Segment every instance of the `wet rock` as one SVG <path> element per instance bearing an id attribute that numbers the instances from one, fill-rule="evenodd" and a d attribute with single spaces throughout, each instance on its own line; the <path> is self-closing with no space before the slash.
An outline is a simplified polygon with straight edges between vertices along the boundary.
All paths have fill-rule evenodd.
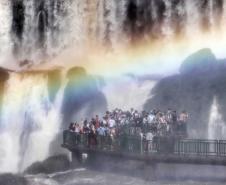
<path id="1" fill-rule="evenodd" d="M 67 156 L 63 155 L 58 155 L 60 156 L 56 156 L 50 157 L 42 162 L 38 162 L 34 163 L 25 170 L 25 173 L 28 174 L 38 174 L 43 173 L 47 174 L 56 172 L 68 170 L 70 166 L 70 162 Z"/>
<path id="2" fill-rule="evenodd" d="M 190 74 L 192 75 L 198 73 L 198 75 L 202 74 L 203 73 L 209 73 L 213 72 L 217 65 L 217 60 L 216 58 L 210 49 L 203 49 L 199 51 L 188 57 L 182 64 L 180 70 L 181 74 Z"/>
<path id="3" fill-rule="evenodd" d="M 68 71 L 67 76 L 69 80 L 69 81 L 65 89 L 65 94 L 63 104 L 63 109 L 65 126 L 67 127 L 69 123 L 75 119 L 79 121 L 77 116 L 79 115 L 81 111 L 84 113 L 82 113 L 84 117 L 88 117 L 92 116 L 93 113 L 103 112 L 106 110 L 107 104 L 106 99 L 104 95 L 101 91 L 101 89 L 104 84 L 103 79 L 94 76 L 88 75 L 84 69 L 80 67 L 75 67 Z"/>
<path id="4" fill-rule="evenodd" d="M 0 174 L 0 185 L 28 185 L 28 184 L 27 180 L 23 177 L 18 175 L 11 174 L 7 173 L 9 174 Z"/>
<path id="5" fill-rule="evenodd" d="M 226 117 L 224 113 L 226 109 L 226 76 L 225 72 L 226 68 L 226 61 L 218 61 L 209 49 L 204 49 L 195 53 L 187 58 L 181 65 L 180 74 L 164 78 L 158 82 L 154 88 L 151 93 L 152 97 L 147 101 L 145 105 L 145 109 L 150 110 L 154 108 L 158 108 L 162 110 L 167 110 L 167 108 L 171 108 L 175 110 L 181 111 L 186 110 L 190 114 L 189 123 L 189 133 L 193 133 L 191 137 L 207 137 L 210 112 L 213 102 L 214 98 L 216 97 L 221 113 L 224 118 L 226 124 Z"/>

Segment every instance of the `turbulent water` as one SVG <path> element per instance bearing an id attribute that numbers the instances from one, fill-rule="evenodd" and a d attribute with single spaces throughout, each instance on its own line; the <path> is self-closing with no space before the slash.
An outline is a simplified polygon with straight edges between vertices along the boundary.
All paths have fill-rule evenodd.
<path id="1" fill-rule="evenodd" d="M 192 180 L 171 180 L 167 179 L 163 180 L 148 180 L 148 178 L 132 176 L 108 172 L 99 172 L 81 168 L 82 169 L 77 169 L 61 173 L 57 173 L 48 175 L 30 176 L 26 176 L 29 181 L 29 185 L 59 185 L 57 184 L 66 185 L 107 185 L 122 185 L 120 184 L 135 185 L 139 184 L 142 185 L 214 185 L 222 185 L 226 182 L 222 182 L 218 181 L 212 182 Z"/>
<path id="2" fill-rule="evenodd" d="M 42 74 L 38 75 L 29 75 L 11 74 L 9 79 L 5 87 L 5 95 L 3 99 L 3 104 L 1 120 L 1 131 L 0 138 L 1 142 L 0 149 L 1 154 L 0 163 L 1 168 L 0 171 L 16 172 L 23 169 L 38 160 L 44 160 L 49 153 L 49 145 L 59 130 L 62 118 L 60 111 L 63 95 L 63 88 L 60 90 L 54 103 L 52 104 L 49 99 L 47 85 L 47 76 Z"/>
<path id="3" fill-rule="evenodd" d="M 95 114 L 95 110 L 90 110 L 89 98 L 100 97 L 106 101 L 109 109 L 119 107 L 127 109 L 134 107 L 139 110 L 143 108 L 146 100 L 152 97 L 151 90 L 159 80 L 154 79 L 145 80 L 134 77 L 129 73 L 146 74 L 160 74 L 166 76 L 173 73 L 178 73 L 181 62 L 188 54 L 203 47 L 210 47 L 217 57 L 225 57 L 226 0 L 83 0 L 0 0 L 0 63 L 2 67 L 12 68 L 14 70 L 8 71 L 9 77 L 3 84 L 2 92 L 0 132 L 0 172 L 15 172 L 22 171 L 33 162 L 45 159 L 51 153 L 50 148 L 52 142 L 62 127 L 63 114 L 62 105 L 66 95 L 64 91 L 70 79 L 64 75 L 59 79 L 64 82 L 59 85 L 59 89 L 56 93 L 56 98 L 51 99 L 50 95 L 55 86 L 48 84 L 49 76 L 44 71 L 37 71 L 41 68 L 52 69 L 60 65 L 65 71 L 72 66 L 83 66 L 87 71 L 104 77 L 105 85 L 100 87 L 95 83 L 94 88 L 88 88 L 92 93 L 85 96 L 86 88 L 81 91 L 77 99 L 88 99 L 79 105 L 79 109 L 77 114 L 79 119 L 89 113 Z M 209 138 L 225 138 L 225 125 L 221 130 L 223 122 L 217 109 L 217 104 L 215 101 L 210 113 Z M 87 176 L 82 174 L 77 174 L 78 178 L 63 184 L 95 184 L 97 180 L 103 184 L 110 178 L 115 179 L 114 175 L 109 174 L 101 175 L 88 172 Z M 122 177 L 116 182 L 126 184 L 148 184 L 144 180 Z M 110 80 L 104 76 L 114 76 Z M 102 103 L 94 102 L 93 104 L 97 105 Z M 220 129 L 222 137 L 218 134 Z"/>

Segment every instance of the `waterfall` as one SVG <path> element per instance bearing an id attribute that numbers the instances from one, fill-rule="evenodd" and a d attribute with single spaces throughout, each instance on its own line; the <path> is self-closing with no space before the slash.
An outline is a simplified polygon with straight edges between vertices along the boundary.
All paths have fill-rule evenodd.
<path id="1" fill-rule="evenodd" d="M 172 1 L 168 0 L 114 0 L 110 1 L 104 0 L 73 0 L 66 1 L 60 0 L 34 0 L 12 1 L 2 0 L 0 3 L 0 21 L 3 25 L 0 30 L 0 40 L 1 48 L 0 52 L 5 54 L 0 55 L 0 61 L 5 61 L 12 58 L 9 56 L 14 56 L 17 63 L 22 60 L 27 59 L 32 63 L 36 64 L 45 61 L 50 61 L 64 51 L 71 47 L 75 47 L 74 51 L 86 50 L 86 48 L 92 44 L 107 45 L 114 51 L 120 50 L 123 47 L 130 47 L 133 40 L 143 40 L 150 44 L 154 40 L 166 40 L 166 43 L 176 37 L 192 39 L 196 35 L 200 35 L 203 33 L 212 33 L 217 30 L 225 31 L 226 0 L 221 0 L 217 1 L 211 0 L 202 1 L 198 0 L 185 1 L 185 0 Z"/>
<path id="2" fill-rule="evenodd" d="M 135 108 L 141 110 L 145 102 L 149 97 L 155 82 L 149 81 L 140 82 L 139 79 L 121 75 L 127 74 L 144 75 L 154 74 L 161 76 L 178 72 L 182 60 L 193 51 L 206 47 L 212 49 L 217 56 L 225 57 L 226 0 L 98 0 L 0 0 L 0 66 L 9 68 L 17 71 L 26 70 L 20 73 L 11 72 L 10 77 L 6 83 L 3 96 L 1 121 L 0 126 L 0 172 L 4 171 L 16 172 L 24 169 L 35 161 L 42 160 L 48 156 L 50 143 L 59 131 L 61 120 L 61 106 L 64 96 L 64 87 L 67 82 L 63 84 L 58 92 L 54 102 L 50 101 L 48 89 L 48 74 L 42 73 L 25 72 L 27 70 L 52 69 L 59 65 L 65 70 L 73 66 L 83 66 L 88 73 L 103 76 L 113 76 L 114 79 L 106 81 L 106 85 L 99 97 L 103 101 L 105 95 L 108 102 L 108 109 L 119 107 L 125 109 Z M 210 116 L 209 129 L 209 138 L 225 138 L 226 130 L 217 108 L 217 101 L 214 100 Z M 82 102 L 86 102 L 75 116 L 82 117 L 90 113 L 92 108 L 100 104 L 96 101 L 92 107 L 89 101 L 92 94 L 85 92 L 89 95 L 83 97 Z M 75 93 L 73 80 L 71 80 L 72 97 Z M 79 101 L 68 101 L 71 105 L 69 109 Z M 90 85 L 90 89 L 96 91 L 96 86 Z"/>
<path id="3" fill-rule="evenodd" d="M 208 129 L 208 138 L 211 139 L 217 139 L 222 140 L 226 139 L 226 126 L 224 122 L 221 114 L 219 113 L 217 100 L 216 97 L 215 97 L 212 105 L 210 115 Z"/>
<path id="4" fill-rule="evenodd" d="M 51 142 L 59 131 L 62 118 L 61 117 L 61 109 L 64 87 L 62 87 L 58 93 L 54 103 L 50 102 L 48 94 L 47 76 L 44 74 L 18 74 L 12 73 L 9 80 L 7 82 L 5 89 L 5 94 L 2 105 L 3 106 L 0 129 L 1 133 L 0 134 L 0 172 L 15 172 L 23 170 L 34 162 L 44 160 L 49 154 L 49 147 Z"/>
<path id="5" fill-rule="evenodd" d="M 133 108 L 140 111 L 143 109 L 143 106 L 148 98 L 150 98 L 150 92 L 155 85 L 156 81 L 149 80 L 139 81 L 140 80 L 129 76 L 122 76 L 115 79 L 112 79 L 106 80 L 106 85 L 103 90 L 104 93 L 107 99 L 108 105 L 108 110 L 112 110 L 116 108 L 120 108 L 124 110 L 130 110 L 130 108 Z"/>
<path id="6" fill-rule="evenodd" d="M 12 45 L 11 47 L 10 31 L 11 27 L 10 22 L 11 18 L 10 9 L 10 2 L 7 0 L 1 0 L 0 3 L 0 26 L 1 24 L 0 33 L 0 62 L 1 64 L 4 60 L 8 59 L 11 53 Z"/>

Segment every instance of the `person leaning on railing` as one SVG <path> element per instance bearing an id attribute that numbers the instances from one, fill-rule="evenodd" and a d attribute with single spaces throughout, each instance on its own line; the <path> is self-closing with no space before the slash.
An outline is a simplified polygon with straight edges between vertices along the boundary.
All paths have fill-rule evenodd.
<path id="1" fill-rule="evenodd" d="M 180 115 L 179 114 L 178 123 L 178 131 L 180 136 L 181 134 L 181 137 L 187 137 L 188 133 L 187 135 L 187 128 L 188 114 L 186 111 L 182 111 Z"/>
<path id="2" fill-rule="evenodd" d="M 72 122 L 71 122 L 68 128 L 68 129 L 63 131 L 63 142 L 64 144 L 68 144 L 72 141 L 70 141 L 72 136 L 72 134 L 75 130 L 75 124 Z"/>
<path id="3" fill-rule="evenodd" d="M 69 127 L 68 131 L 74 133 L 75 138 L 76 142 L 80 144 L 83 140 L 81 135 L 86 134 L 88 146 L 92 146 L 100 144 L 108 143 L 102 140 L 107 140 L 109 144 L 113 146 L 118 137 L 122 135 L 133 136 L 137 134 L 141 130 L 142 134 L 150 132 L 157 137 L 164 137 L 182 135 L 187 135 L 187 123 L 188 115 L 184 110 L 177 119 L 177 112 L 169 109 L 165 112 L 158 110 L 154 109 L 149 112 L 144 111 L 140 112 L 132 108 L 130 111 L 123 111 L 120 109 L 116 109 L 111 112 L 106 110 L 106 113 L 103 117 L 103 119 L 100 119 L 99 115 L 97 115 L 89 121 L 86 119 L 82 125 L 71 123 Z M 103 130 L 105 130 L 105 138 L 100 139 L 96 136 L 103 136 Z M 66 141 L 66 135 L 64 132 L 64 141 Z M 77 135 L 80 134 L 80 137 Z"/>
<path id="4" fill-rule="evenodd" d="M 145 151 L 149 152 L 152 151 L 153 147 L 153 143 L 152 145 L 154 135 L 153 134 L 151 129 L 149 129 L 149 130 L 145 135 Z"/>

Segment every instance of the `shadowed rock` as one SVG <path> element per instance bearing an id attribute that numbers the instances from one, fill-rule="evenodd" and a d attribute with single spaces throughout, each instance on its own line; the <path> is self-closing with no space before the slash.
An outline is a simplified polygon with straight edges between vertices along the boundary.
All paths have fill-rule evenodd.
<path id="1" fill-rule="evenodd" d="M 192 133 L 192 136 L 201 137 L 207 137 L 210 112 L 214 97 L 216 97 L 218 102 L 221 113 L 225 112 L 226 108 L 226 76 L 225 72 L 226 68 L 226 61 L 217 61 L 215 57 L 209 49 L 204 49 L 195 53 L 187 58 L 183 63 L 180 70 L 180 74 L 164 78 L 165 79 L 160 80 L 154 88 L 151 93 L 153 97 L 146 102 L 145 107 L 148 110 L 155 108 L 158 108 L 164 110 L 168 108 L 172 108 L 179 111 L 185 110 L 189 112 L 190 116 L 189 125 L 190 133 Z M 225 123 L 226 121 L 226 117 L 223 113 Z"/>
<path id="2" fill-rule="evenodd" d="M 217 62 L 216 58 L 210 49 L 203 49 L 190 56 L 183 62 L 181 66 L 180 71 L 182 75 L 193 75 L 195 74 L 200 75 L 210 73 L 210 75 L 217 66 L 216 63 Z"/>
<path id="3" fill-rule="evenodd" d="M 69 81 L 65 89 L 64 94 L 63 104 L 62 106 L 63 122 L 61 126 L 63 130 L 69 127 L 70 122 L 81 121 L 80 118 L 88 118 L 94 114 L 102 113 L 106 111 L 107 107 L 107 103 L 106 99 L 104 95 L 101 91 L 101 88 L 104 84 L 103 80 L 99 77 L 95 77 L 87 74 L 84 68 L 78 67 L 74 67 L 68 71 L 67 76 Z M 54 155 L 61 153 L 65 153 L 61 146 L 62 140 L 62 133 L 59 133 L 55 139 L 52 143 L 49 151 Z"/>
<path id="4" fill-rule="evenodd" d="M 103 84 L 103 81 L 96 77 L 88 75 L 84 69 L 79 67 L 75 67 L 68 71 L 67 77 L 69 78 L 69 81 L 66 87 L 63 105 L 64 121 L 65 126 L 67 127 L 70 122 L 71 121 L 75 121 L 77 120 L 73 120 L 77 113 L 79 113 L 85 106 L 86 110 L 84 111 L 83 112 L 84 116 L 88 116 L 92 115 L 92 113 L 96 112 L 96 113 L 105 111 L 107 106 L 107 103 L 104 95 L 101 91 L 100 86 L 104 85 Z"/>
<path id="5" fill-rule="evenodd" d="M 28 174 L 36 174 L 45 173 L 45 174 L 57 172 L 62 171 L 68 170 L 70 166 L 70 162 L 67 156 L 61 155 L 57 156 L 50 157 L 42 162 L 36 162 L 34 163 L 25 170 L 25 173 Z"/>

